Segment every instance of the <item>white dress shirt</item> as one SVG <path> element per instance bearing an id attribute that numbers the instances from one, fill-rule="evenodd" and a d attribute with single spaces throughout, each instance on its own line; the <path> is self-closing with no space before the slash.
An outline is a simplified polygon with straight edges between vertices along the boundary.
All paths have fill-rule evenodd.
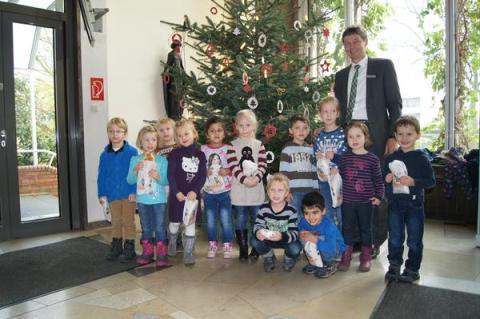
<path id="1" fill-rule="evenodd" d="M 350 92 L 351 84 L 355 71 L 354 66 L 358 64 L 360 67 L 358 71 L 357 86 L 356 92 L 356 96 L 354 108 L 352 114 L 352 119 L 363 120 L 368 120 L 366 105 L 366 90 L 367 70 L 368 58 L 366 55 L 359 63 L 351 65 L 348 78 L 348 97 L 350 96 Z M 348 106 L 348 100 L 347 103 Z"/>

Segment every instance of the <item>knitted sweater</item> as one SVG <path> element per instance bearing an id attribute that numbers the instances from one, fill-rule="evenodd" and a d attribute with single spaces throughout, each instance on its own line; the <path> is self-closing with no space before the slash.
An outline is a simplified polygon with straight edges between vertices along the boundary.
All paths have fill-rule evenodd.
<path id="1" fill-rule="evenodd" d="M 345 136 L 343 128 L 339 127 L 334 130 L 329 132 L 322 130 L 317 137 L 314 146 L 313 145 L 314 155 L 318 152 L 325 153 L 328 151 L 332 151 L 335 153 L 332 161 L 337 167 L 339 164 L 341 155 L 347 152 L 348 147 L 345 141 Z"/>
<path id="2" fill-rule="evenodd" d="M 264 229 L 281 232 L 282 237 L 279 243 L 290 243 L 298 240 L 297 215 L 294 208 L 290 206 L 286 203 L 284 208 L 279 212 L 274 212 L 269 203 L 265 204 L 261 205 L 254 224 L 253 233 L 256 234 L 260 229 Z"/>
<path id="3" fill-rule="evenodd" d="M 316 173 L 316 168 L 314 164 L 315 158 L 312 147 L 306 144 L 300 145 L 291 141 L 286 143 L 281 153 L 280 158 L 279 172 L 285 174 L 289 179 L 290 192 L 310 192 L 318 188 L 318 179 Z"/>

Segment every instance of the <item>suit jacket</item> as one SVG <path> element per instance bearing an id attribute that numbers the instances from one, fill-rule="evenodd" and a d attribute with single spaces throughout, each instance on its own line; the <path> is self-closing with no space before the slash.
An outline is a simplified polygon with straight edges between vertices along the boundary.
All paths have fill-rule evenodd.
<path id="1" fill-rule="evenodd" d="M 387 59 L 373 58 L 368 58 L 367 68 L 366 91 L 366 104 L 368 120 L 368 125 L 373 144 L 369 149 L 381 159 L 384 153 L 386 142 L 389 136 L 393 136 L 394 130 L 394 123 L 401 116 L 402 101 L 395 71 L 392 61 Z M 340 124 L 345 126 L 345 116 L 347 107 L 348 95 L 348 77 L 351 65 L 336 73 L 334 91 L 336 96 L 340 103 L 341 113 Z"/>

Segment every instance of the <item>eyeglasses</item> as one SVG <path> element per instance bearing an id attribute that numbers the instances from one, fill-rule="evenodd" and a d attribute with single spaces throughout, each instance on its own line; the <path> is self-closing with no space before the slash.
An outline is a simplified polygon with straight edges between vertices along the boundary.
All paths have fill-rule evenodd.
<path id="1" fill-rule="evenodd" d="M 110 134 L 121 134 L 125 133 L 125 130 L 107 130 L 107 133 Z"/>

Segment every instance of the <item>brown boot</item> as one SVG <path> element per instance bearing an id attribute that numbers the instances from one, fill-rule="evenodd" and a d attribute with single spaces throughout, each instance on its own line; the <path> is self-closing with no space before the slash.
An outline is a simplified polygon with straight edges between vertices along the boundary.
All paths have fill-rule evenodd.
<path id="1" fill-rule="evenodd" d="M 372 246 L 362 246 L 361 249 L 361 253 L 359 257 L 360 259 L 360 264 L 358 270 L 361 272 L 369 272 L 371 267 L 372 251 L 373 251 Z"/>
<path id="2" fill-rule="evenodd" d="M 344 272 L 348 271 L 348 269 L 349 269 L 352 257 L 353 247 L 352 245 L 348 245 L 345 251 L 342 255 L 341 260 L 338 266 L 338 270 Z"/>

